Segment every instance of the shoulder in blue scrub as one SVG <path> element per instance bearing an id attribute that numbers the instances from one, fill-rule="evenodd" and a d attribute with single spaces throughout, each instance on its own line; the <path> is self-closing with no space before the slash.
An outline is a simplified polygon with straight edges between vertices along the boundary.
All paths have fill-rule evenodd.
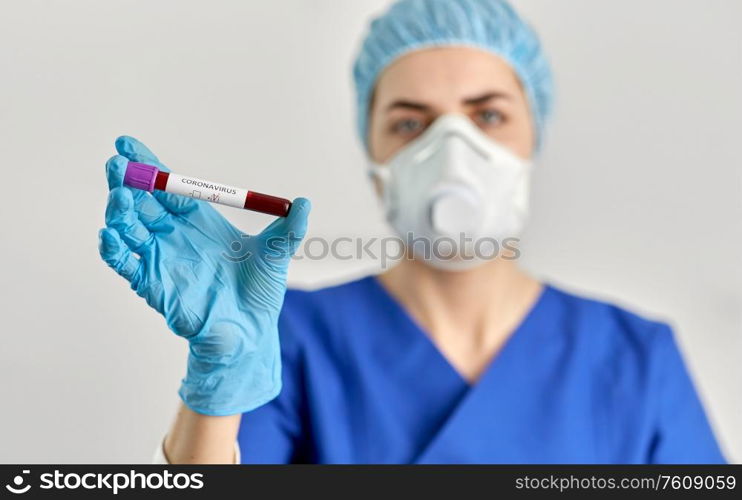
<path id="1" fill-rule="evenodd" d="M 238 439 L 243 463 L 721 463 L 725 462 L 671 330 L 665 323 L 651 321 L 612 304 L 578 296 L 547 283 L 535 304 L 474 385 L 463 379 L 404 309 L 387 292 L 373 275 L 349 283 L 313 291 L 288 290 L 279 324 L 283 361 L 283 389 L 278 397 L 264 406 L 243 415 Z"/>

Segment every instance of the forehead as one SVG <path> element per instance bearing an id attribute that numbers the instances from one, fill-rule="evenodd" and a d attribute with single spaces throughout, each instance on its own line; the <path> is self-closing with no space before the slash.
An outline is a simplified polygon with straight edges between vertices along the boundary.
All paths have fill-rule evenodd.
<path id="1" fill-rule="evenodd" d="M 419 50 L 403 55 L 383 70 L 376 86 L 375 98 L 381 106 L 395 99 L 407 99 L 434 103 L 446 99 L 459 99 L 469 97 L 489 91 L 497 91 L 514 95 L 520 94 L 520 86 L 516 74 L 505 60 L 493 53 L 481 49 L 466 47 L 438 47 Z"/>

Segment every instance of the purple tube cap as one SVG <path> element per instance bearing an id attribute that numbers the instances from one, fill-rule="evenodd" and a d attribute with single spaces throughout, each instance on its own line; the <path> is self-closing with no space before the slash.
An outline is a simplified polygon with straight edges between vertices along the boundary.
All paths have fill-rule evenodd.
<path id="1" fill-rule="evenodd" d="M 144 190 L 151 192 L 154 190 L 155 181 L 159 170 L 154 166 L 142 163 L 133 162 L 129 161 L 127 167 L 123 182 L 124 185 L 137 189 Z"/>

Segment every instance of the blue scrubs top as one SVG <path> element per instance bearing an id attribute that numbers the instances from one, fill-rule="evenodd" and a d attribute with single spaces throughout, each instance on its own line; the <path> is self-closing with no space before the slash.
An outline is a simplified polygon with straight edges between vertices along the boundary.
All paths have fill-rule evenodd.
<path id="1" fill-rule="evenodd" d="M 611 304 L 574 295 L 547 283 L 535 304 L 474 385 L 462 378 L 415 321 L 372 275 L 348 283 L 313 291 L 288 290 L 279 322 L 283 361 L 283 389 L 278 397 L 262 407 L 243 414 L 238 438 L 242 463 L 725 463 L 681 356 L 673 332 L 666 324 L 648 320 Z"/>

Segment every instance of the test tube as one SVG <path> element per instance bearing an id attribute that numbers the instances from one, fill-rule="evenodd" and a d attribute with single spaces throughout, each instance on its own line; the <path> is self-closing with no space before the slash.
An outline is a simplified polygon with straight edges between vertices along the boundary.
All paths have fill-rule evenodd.
<path id="1" fill-rule="evenodd" d="M 228 206 L 250 210 L 276 216 L 287 217 L 292 203 L 286 199 L 231 186 L 159 170 L 156 166 L 143 163 L 129 161 L 127 167 L 124 178 L 124 185 L 149 192 L 156 190 L 178 195 L 190 197 Z"/>

